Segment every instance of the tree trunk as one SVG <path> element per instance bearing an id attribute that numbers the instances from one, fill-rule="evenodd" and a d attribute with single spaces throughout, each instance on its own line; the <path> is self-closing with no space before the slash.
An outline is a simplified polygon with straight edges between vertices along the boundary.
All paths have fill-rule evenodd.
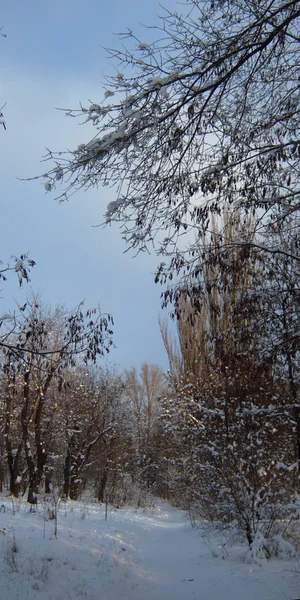
<path id="1" fill-rule="evenodd" d="M 10 493 L 17 499 L 20 493 L 20 488 L 21 478 L 20 481 L 16 473 L 14 468 L 11 472 L 10 470 L 10 485 L 9 483 Z"/>
<path id="2" fill-rule="evenodd" d="M 31 504 L 37 504 L 36 494 L 38 494 L 40 484 L 43 478 L 44 472 L 44 468 L 46 464 L 47 460 L 47 453 L 42 449 L 40 449 L 37 459 L 37 464 L 35 467 L 34 461 L 31 456 L 30 450 L 28 451 L 27 456 L 27 462 L 30 475 L 29 480 L 28 502 Z"/>
<path id="3" fill-rule="evenodd" d="M 45 475 L 45 494 L 50 494 L 51 492 L 51 478 L 49 473 Z"/>
<path id="4" fill-rule="evenodd" d="M 102 474 L 98 491 L 98 501 L 103 503 L 105 498 L 105 492 L 108 476 L 108 468 L 106 465 Z"/>
<path id="5" fill-rule="evenodd" d="M 71 475 L 70 481 L 69 492 L 69 496 L 71 500 L 78 500 L 79 495 L 80 493 L 81 485 L 81 481 L 79 478 L 77 473 L 73 471 Z"/>
<path id="6" fill-rule="evenodd" d="M 71 455 L 68 447 L 67 452 L 67 453 L 64 464 L 64 480 L 63 493 L 66 498 L 70 497 L 69 496 L 70 483 L 71 467 Z"/>
<path id="7" fill-rule="evenodd" d="M 28 494 L 27 498 L 27 502 L 31 504 L 32 505 L 36 505 L 37 503 L 37 497 L 39 485 L 35 479 L 34 479 L 30 481 L 29 486 Z"/>

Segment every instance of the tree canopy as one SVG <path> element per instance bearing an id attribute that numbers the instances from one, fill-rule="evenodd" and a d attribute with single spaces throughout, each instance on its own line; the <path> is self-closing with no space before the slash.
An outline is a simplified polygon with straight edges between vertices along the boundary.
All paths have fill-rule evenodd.
<path id="1" fill-rule="evenodd" d="M 299 25 L 300 9 L 298 1 L 260 0 L 191 0 L 180 6 L 182 14 L 165 10 L 158 26 L 149 29 L 157 35 L 155 41 L 147 43 L 137 38 L 132 31 L 120 35 L 126 40 L 120 50 L 109 50 L 117 70 L 116 74 L 106 79 L 104 101 L 66 113 L 93 123 L 96 133 L 91 141 L 65 153 L 48 152 L 52 166 L 46 175 L 45 187 L 48 192 L 59 184 L 59 197 L 62 201 L 78 190 L 100 185 L 115 187 L 116 199 L 107 205 L 105 222 L 117 221 L 128 246 L 138 252 L 154 246 L 158 254 L 168 256 L 168 264 L 162 263 L 157 271 L 157 281 L 166 282 L 175 271 L 193 280 L 198 278 L 202 244 L 211 226 L 211 215 L 219 215 L 227 208 L 253 214 L 253 225 L 251 233 L 234 242 L 277 254 L 285 253 L 298 260 L 299 153 Z M 270 231 L 291 231 L 292 218 L 293 243 L 284 248 L 274 236 L 270 243 Z M 222 251 L 227 245 L 227 239 L 220 236 Z"/>

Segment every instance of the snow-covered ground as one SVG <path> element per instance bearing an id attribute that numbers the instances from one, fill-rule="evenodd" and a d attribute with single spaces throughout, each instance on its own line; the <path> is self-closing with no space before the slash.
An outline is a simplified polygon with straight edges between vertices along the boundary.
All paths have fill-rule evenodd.
<path id="1" fill-rule="evenodd" d="M 251 564 L 245 561 L 246 547 L 237 542 L 231 544 L 223 534 L 192 527 L 185 513 L 159 501 L 149 510 L 131 509 L 109 510 L 105 521 L 105 508 L 98 504 L 69 502 L 60 504 L 58 516 L 58 538 L 54 538 L 54 520 L 47 520 L 47 507 L 39 506 L 36 513 L 30 512 L 27 503 L 12 504 L 12 500 L 3 497 L 0 501 L 0 600 L 64 600 L 68 599 L 111 600 L 288 600 L 300 597 L 300 565 L 295 561 L 269 560 Z"/>

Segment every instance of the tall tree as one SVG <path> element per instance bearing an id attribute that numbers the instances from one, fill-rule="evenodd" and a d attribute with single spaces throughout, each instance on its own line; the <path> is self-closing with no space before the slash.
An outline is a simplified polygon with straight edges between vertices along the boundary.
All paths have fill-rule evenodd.
<path id="1" fill-rule="evenodd" d="M 137 472 L 147 484 L 149 487 L 155 480 L 157 467 L 157 456 L 155 451 L 154 442 L 155 435 L 160 412 L 160 399 L 166 390 L 166 382 L 164 374 L 160 367 L 154 364 L 143 363 L 139 373 L 133 368 L 125 372 L 125 390 L 132 407 L 134 418 L 134 426 L 133 430 L 136 449 L 136 458 L 138 467 Z"/>
<path id="2" fill-rule="evenodd" d="M 200 282 L 196 309 L 188 291 L 183 290 L 176 308 L 182 367 L 180 371 L 173 370 L 173 393 L 165 400 L 165 417 L 168 430 L 173 433 L 177 445 L 181 445 L 181 453 L 176 453 L 181 491 L 184 484 L 186 500 L 199 506 L 212 518 L 237 519 L 251 544 L 264 519 L 272 513 L 275 520 L 277 506 L 283 501 L 292 498 L 294 491 L 294 438 L 288 380 L 275 352 L 266 353 L 266 339 L 270 334 L 268 323 L 270 308 L 261 292 L 266 283 L 265 270 L 253 249 L 245 254 L 243 246 L 234 249 L 234 238 L 239 235 L 239 225 L 243 225 L 234 214 L 234 228 L 230 217 L 224 225 L 230 249 L 227 253 L 215 253 L 214 246 L 220 242 L 217 228 L 207 248 L 204 272 Z M 167 352 L 170 346 L 165 335 Z M 168 352 L 171 360 L 175 354 Z"/>

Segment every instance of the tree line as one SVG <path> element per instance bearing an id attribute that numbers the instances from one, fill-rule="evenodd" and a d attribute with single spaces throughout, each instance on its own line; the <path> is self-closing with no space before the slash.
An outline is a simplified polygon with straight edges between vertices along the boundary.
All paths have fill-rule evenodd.
<path id="1" fill-rule="evenodd" d="M 34 298 L 26 307 L 22 306 L 14 328 L 7 333 L 6 346 L 1 348 L 0 395 L 1 464 L 0 469 L 1 489 L 7 488 L 15 497 L 26 493 L 28 502 L 35 505 L 39 494 L 49 493 L 52 485 L 58 487 L 63 496 L 77 499 L 88 485 L 91 493 L 103 502 L 107 493 L 111 502 L 118 504 L 129 503 L 134 485 L 147 489 L 155 482 L 157 467 L 155 463 L 154 439 L 158 425 L 158 403 L 165 387 L 165 380 L 161 369 L 154 365 L 143 364 L 139 373 L 133 368 L 121 374 L 115 369 L 95 364 L 95 356 L 109 349 L 112 331 L 107 328 L 111 318 L 102 316 L 100 326 L 96 314 L 88 323 L 88 330 L 83 328 L 84 316 L 81 306 L 75 314 L 65 313 L 62 309 L 46 310 Z"/>
<path id="2" fill-rule="evenodd" d="M 267 535 L 297 503 L 300 472 L 299 330 L 299 97 L 299 26 L 300 12 L 297 0 L 190 0 L 181 6 L 182 13 L 166 10 L 156 29 L 156 40 L 141 40 L 130 30 L 122 35 L 122 49 L 109 50 L 116 67 L 115 75 L 105 80 L 103 97 L 96 103 L 66 113 L 94 125 L 95 137 L 67 153 L 48 151 L 49 170 L 41 177 L 46 190 L 63 200 L 76 191 L 98 185 L 115 187 L 116 199 L 103 209 L 105 224 L 117 222 L 127 243 L 134 253 L 154 248 L 161 260 L 154 281 L 163 285 L 162 305 L 171 307 L 171 314 L 177 325 L 178 341 L 173 341 L 164 322 L 160 325 L 170 364 L 167 384 L 155 405 L 159 415 L 152 429 L 153 411 L 140 395 L 137 375 L 124 375 L 110 399 L 120 397 L 120 415 L 98 422 L 99 399 L 93 404 L 103 374 L 83 376 L 85 366 L 105 349 L 108 318 L 100 321 L 96 339 L 81 313 L 63 327 L 71 352 L 54 350 L 52 358 L 44 352 L 26 351 L 34 336 L 13 328 L 7 349 L 5 333 L 2 339 L 4 403 L 18 397 L 19 417 L 4 425 L 21 443 L 5 451 L 8 464 L 18 463 L 16 482 L 23 478 L 36 494 L 36 473 L 51 472 L 50 460 L 60 460 L 66 494 L 82 486 L 82 474 L 101 464 L 102 483 L 113 459 L 109 449 L 118 438 L 120 445 L 113 473 L 129 474 L 133 482 L 139 470 L 139 481 L 155 486 L 158 494 L 198 510 L 208 519 L 239 523 L 251 546 L 258 532 Z M 76 379 L 83 408 L 88 396 L 94 420 L 83 444 L 84 419 L 71 419 Z M 51 423 L 65 412 L 43 401 L 51 390 L 52 398 L 66 396 L 67 408 L 55 442 L 62 449 L 50 453 Z M 19 263 L 16 258 L 17 272 L 26 279 Z M 80 346 L 80 340 L 88 340 L 87 348 Z M 90 391 L 83 391 L 82 376 Z M 43 340 L 43 326 L 37 338 Z M 42 372 L 37 376 L 37 362 Z"/>

